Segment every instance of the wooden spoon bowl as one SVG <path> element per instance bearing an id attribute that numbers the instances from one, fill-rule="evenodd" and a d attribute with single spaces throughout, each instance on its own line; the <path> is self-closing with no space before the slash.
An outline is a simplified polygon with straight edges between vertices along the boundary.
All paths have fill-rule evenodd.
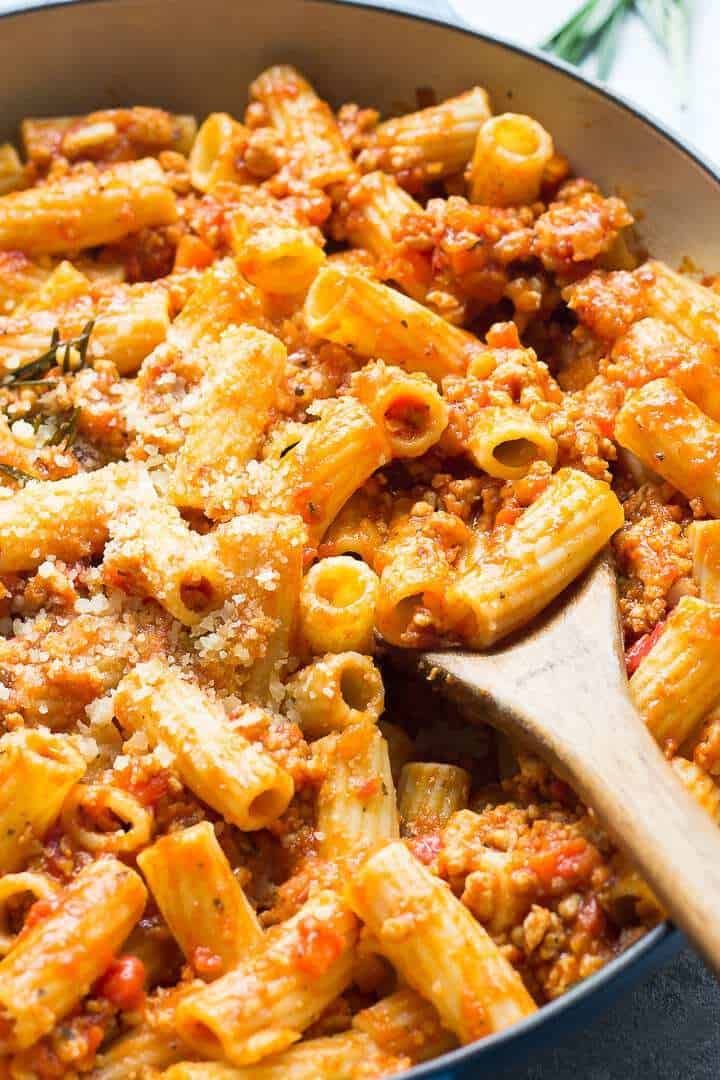
<path id="1" fill-rule="evenodd" d="M 585 803 L 592 807 L 622 850 L 627 852 L 674 920 L 685 932 L 720 976 L 720 831 L 704 810 L 698 806 L 675 775 L 629 698 L 618 615 L 615 573 L 608 557 L 604 556 L 539 621 L 501 647 L 481 654 L 467 651 L 416 652 L 392 648 L 387 655 L 394 665 L 418 670 L 455 703 L 470 720 L 489 722 L 525 743 L 569 781 Z"/>

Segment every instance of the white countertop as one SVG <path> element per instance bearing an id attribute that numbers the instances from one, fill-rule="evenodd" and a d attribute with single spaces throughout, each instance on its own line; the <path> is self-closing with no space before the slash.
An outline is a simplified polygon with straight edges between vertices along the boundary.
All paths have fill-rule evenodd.
<path id="1" fill-rule="evenodd" d="M 681 106 L 671 70 L 666 58 L 640 19 L 631 15 L 623 29 L 620 49 L 608 81 L 611 88 L 631 100 L 675 130 L 720 167 L 720 29 L 720 0 L 694 0 L 688 101 L 685 107 Z M 536 46 L 560 26 L 563 21 L 579 7 L 579 0 L 513 0 L 448 0 L 448 5 L 470 26 L 527 45 Z M 594 62 L 588 59 L 582 69 L 594 75 Z"/>

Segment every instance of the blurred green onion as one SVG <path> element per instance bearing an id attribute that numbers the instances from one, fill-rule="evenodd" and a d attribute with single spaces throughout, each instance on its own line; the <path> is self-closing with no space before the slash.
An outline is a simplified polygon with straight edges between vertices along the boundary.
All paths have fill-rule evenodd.
<path id="1" fill-rule="evenodd" d="M 685 100 L 687 93 L 689 43 L 692 0 L 586 0 L 578 9 L 541 47 L 574 64 L 578 64 L 590 56 L 596 56 L 598 76 L 605 80 L 612 69 L 616 57 L 622 26 L 627 16 L 634 12 L 640 16 L 656 38 L 671 62 L 681 98 Z"/>

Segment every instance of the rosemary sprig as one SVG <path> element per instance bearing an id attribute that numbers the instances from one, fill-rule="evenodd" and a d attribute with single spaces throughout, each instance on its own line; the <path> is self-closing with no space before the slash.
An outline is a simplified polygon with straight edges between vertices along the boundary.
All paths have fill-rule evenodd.
<path id="1" fill-rule="evenodd" d="M 633 0 L 586 0 L 577 12 L 544 43 L 543 48 L 574 64 L 579 64 L 589 55 L 604 46 L 617 35 L 618 25 L 632 5 Z M 612 63 L 612 54 L 608 59 Z"/>
<path id="2" fill-rule="evenodd" d="M 18 383 L 36 385 L 45 381 L 44 377 L 54 366 L 60 366 L 64 374 L 74 370 L 78 370 L 86 365 L 89 342 L 94 325 L 94 320 L 90 320 L 83 328 L 79 336 L 62 342 L 58 328 L 53 330 L 49 349 L 38 358 L 6 374 L 0 382 L 0 386 L 10 386 Z M 76 349 L 79 357 L 79 364 L 73 368 L 72 349 Z"/>
<path id="3" fill-rule="evenodd" d="M 0 473 L 20 483 L 24 486 L 28 481 L 38 479 L 35 476 L 7 464 L 0 463 Z"/>
<path id="4" fill-rule="evenodd" d="M 81 406 L 76 406 L 66 415 L 60 419 L 56 428 L 52 435 L 45 444 L 47 446 L 63 446 L 65 450 L 69 449 L 74 443 L 77 436 L 78 424 L 81 411 Z"/>
<path id="5" fill-rule="evenodd" d="M 638 14 L 650 29 L 671 61 L 681 93 L 684 99 L 687 85 L 687 68 L 692 0 L 585 0 L 579 8 L 542 46 L 570 63 L 578 64 L 592 54 L 596 54 L 598 75 L 604 80 L 609 75 L 616 57 L 621 28 L 627 16 L 632 13 Z"/>

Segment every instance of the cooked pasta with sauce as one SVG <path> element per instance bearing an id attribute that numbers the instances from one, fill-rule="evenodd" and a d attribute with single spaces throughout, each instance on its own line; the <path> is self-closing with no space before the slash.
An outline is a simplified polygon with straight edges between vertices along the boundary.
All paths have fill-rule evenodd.
<path id="1" fill-rule="evenodd" d="M 615 557 L 631 696 L 678 778 L 718 823 L 720 794 L 720 278 L 700 281 L 640 256 L 629 207 L 576 175 L 537 118 L 496 110 L 482 86 L 391 118 L 355 102 L 334 110 L 298 70 L 277 64 L 254 79 L 246 112 L 195 118 L 147 106 L 24 120 L 21 149 L 0 147 L 8 176 L 0 194 L 0 1075 L 25 1078 L 375 1080 L 510 1027 L 600 968 L 665 916 L 653 894 L 578 797 L 548 766 L 488 727 L 474 726 L 386 664 L 387 648 L 484 648 L 500 643 L 547 607 L 609 544 Z"/>

